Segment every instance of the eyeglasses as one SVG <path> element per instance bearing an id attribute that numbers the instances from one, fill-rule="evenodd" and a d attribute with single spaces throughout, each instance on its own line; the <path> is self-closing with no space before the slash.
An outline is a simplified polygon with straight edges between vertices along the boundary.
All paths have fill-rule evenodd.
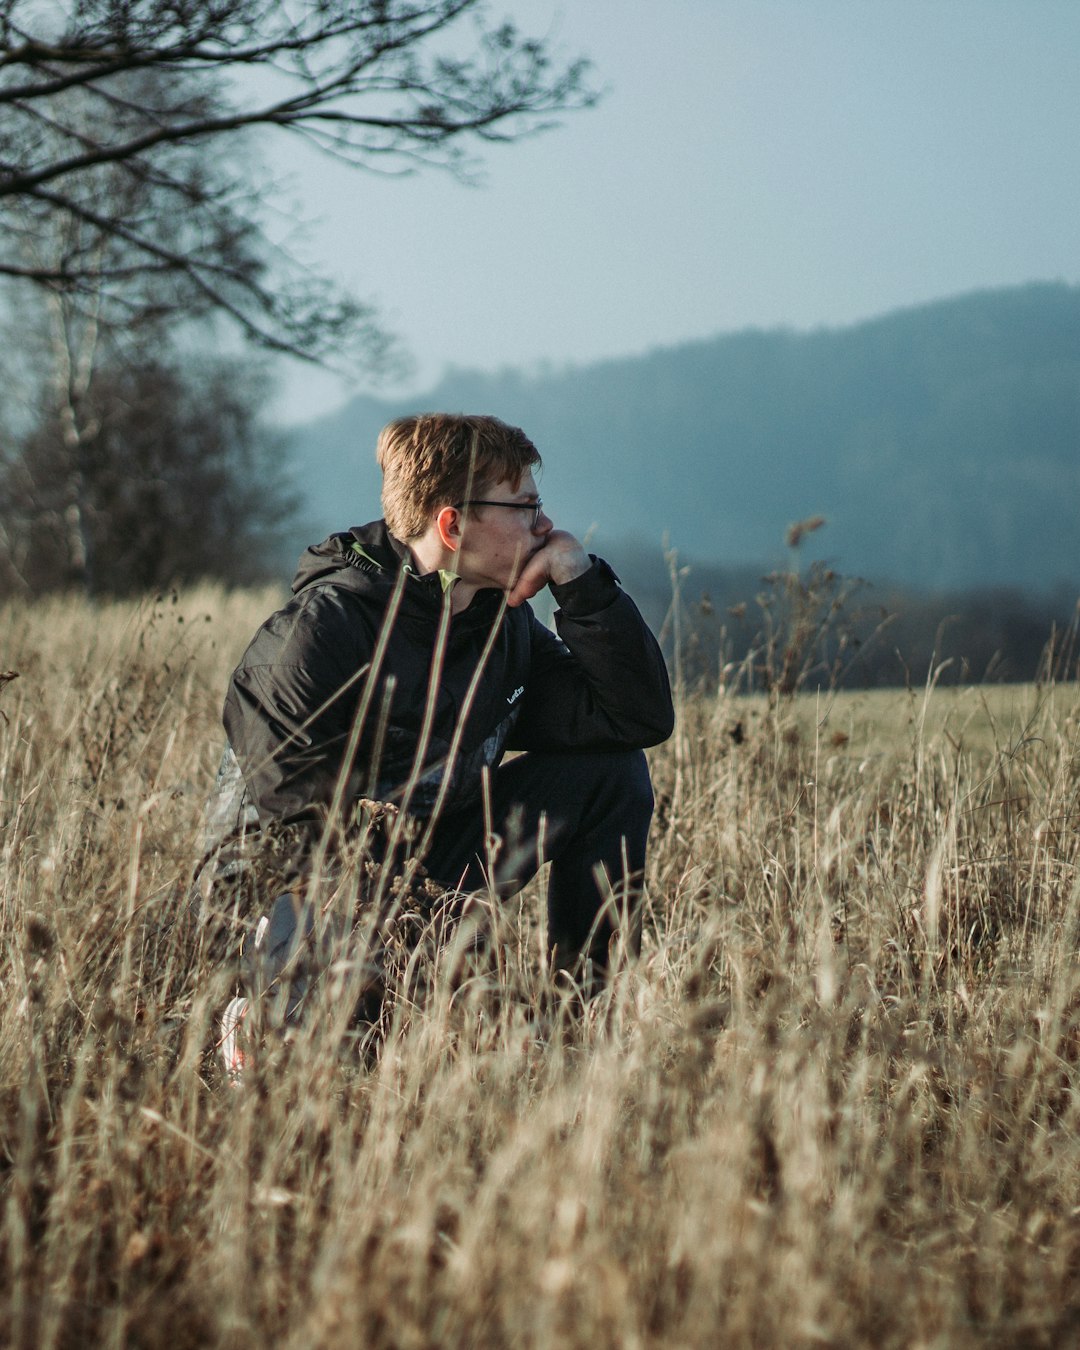
<path id="1" fill-rule="evenodd" d="M 455 504 L 457 509 L 468 506 L 496 506 L 532 512 L 533 516 L 529 528 L 534 530 L 538 524 L 543 505 L 542 499 L 537 498 L 535 502 L 525 502 L 525 503 L 479 499 L 474 499 L 460 502 Z"/>

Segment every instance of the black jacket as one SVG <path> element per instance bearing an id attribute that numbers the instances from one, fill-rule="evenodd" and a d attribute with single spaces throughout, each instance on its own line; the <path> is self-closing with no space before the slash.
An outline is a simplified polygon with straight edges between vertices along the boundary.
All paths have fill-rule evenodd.
<path id="1" fill-rule="evenodd" d="M 344 798 L 346 806 L 362 796 L 398 803 L 420 817 L 430 813 L 449 765 L 444 808 L 454 811 L 478 802 L 482 769 L 497 764 L 506 749 L 623 749 L 654 745 L 672 734 L 673 710 L 667 673 L 658 644 L 607 564 L 597 559 L 583 576 L 555 587 L 557 637 L 538 621 L 527 604 L 508 610 L 499 591 L 479 591 L 468 608 L 452 618 L 439 574 L 417 575 L 408 552 L 379 521 L 335 535 L 303 554 L 293 586 L 294 597 L 260 627 L 231 678 L 223 720 L 239 772 L 226 773 L 245 800 L 219 804 L 221 833 L 257 813 L 258 823 L 318 817 L 330 803 L 351 743 Z"/>

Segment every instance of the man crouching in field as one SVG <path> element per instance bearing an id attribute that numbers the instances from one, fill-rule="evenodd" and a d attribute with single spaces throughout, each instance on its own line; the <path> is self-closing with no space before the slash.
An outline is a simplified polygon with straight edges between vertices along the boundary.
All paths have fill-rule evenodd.
<path id="1" fill-rule="evenodd" d="M 200 880 L 207 911 L 214 911 L 217 881 L 238 871 L 271 840 L 287 840 L 277 869 L 262 867 L 262 898 L 253 897 L 256 914 L 273 901 L 257 938 L 273 971 L 282 971 L 314 923 L 302 895 L 312 856 L 330 856 L 378 814 L 383 822 L 376 852 L 384 870 L 412 870 L 420 861 L 428 878 L 449 893 L 513 895 L 549 860 L 548 933 L 553 962 L 582 978 L 602 976 L 615 933 L 636 950 L 640 921 L 636 901 L 654 799 L 642 748 L 666 740 L 674 725 L 666 668 L 658 644 L 610 568 L 545 515 L 533 473 L 541 457 L 523 432 L 492 417 L 427 414 L 399 419 L 382 430 L 377 447 L 385 519 L 335 535 L 302 555 L 291 600 L 259 628 L 232 677 L 223 711 L 228 744 L 210 814 L 209 843 L 215 858 Z M 527 602 L 547 585 L 555 598 L 558 637 L 538 621 Z M 229 1034 L 247 1004 L 238 999 L 224 1029 Z M 527 752 L 502 763 L 505 750 Z"/>

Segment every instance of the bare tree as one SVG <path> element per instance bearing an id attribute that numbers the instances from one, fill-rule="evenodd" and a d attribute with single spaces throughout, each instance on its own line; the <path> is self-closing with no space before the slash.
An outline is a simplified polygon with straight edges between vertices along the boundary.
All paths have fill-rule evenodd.
<path id="1" fill-rule="evenodd" d="M 8 202 L 9 239 L 15 240 L 27 272 L 52 279 L 34 285 L 20 278 L 10 321 L 5 366 L 11 366 L 11 351 L 33 354 L 34 433 L 20 438 L 9 435 L 0 453 L 7 470 L 0 512 L 9 547 L 6 551 L 9 570 L 13 562 L 10 544 L 38 537 L 45 525 L 52 537 L 52 553 L 66 582 L 94 590 L 94 503 L 99 457 L 94 453 L 102 429 L 95 388 L 102 362 L 118 363 L 125 345 L 167 361 L 171 343 L 163 320 L 178 306 L 188 322 L 205 316 L 205 311 L 189 305 L 168 274 L 133 272 L 125 266 L 131 251 L 125 241 L 74 213 L 48 209 L 27 200 Z M 115 165 L 103 165 L 94 176 L 92 188 L 96 200 L 127 221 L 152 217 L 162 204 L 155 184 L 120 173 Z M 56 97 L 70 117 L 73 103 L 82 107 L 92 116 L 98 112 L 77 89 Z M 55 276 L 77 258 L 78 277 L 63 283 Z M 58 132 L 45 128 L 40 135 L 41 147 L 58 140 Z M 167 215 L 160 232 L 176 231 Z M 33 505 L 34 485 L 40 488 L 40 501 Z"/>
<path id="2" fill-rule="evenodd" d="M 548 125 L 551 115 L 592 103 L 585 62 L 555 65 L 545 44 L 489 19 L 482 0 L 95 0 L 0 0 L 0 222 L 0 273 L 100 303 L 168 308 L 187 314 L 224 313 L 263 346 L 316 360 L 340 349 L 347 334 L 370 363 L 382 354 L 379 329 L 370 310 L 321 281 L 271 268 L 259 211 L 267 187 L 250 168 L 242 137 L 254 127 L 292 135 L 360 168 L 405 171 L 422 163 L 468 172 L 467 143 L 513 139 Z M 66 222 L 68 243 L 48 257 L 31 247 L 45 220 Z"/>
<path id="3" fill-rule="evenodd" d="M 72 213 L 43 211 L 17 202 L 8 215 L 21 228 L 20 255 L 41 273 L 57 272 L 69 258 L 80 260 L 77 283 L 11 281 L 15 299 L 4 355 L 5 377 L 20 373 L 25 403 L 22 419 L 9 417 L 0 444 L 0 591 L 36 592 L 75 587 L 87 594 L 119 593 L 210 575 L 238 582 L 258 574 L 267 537 L 293 507 L 277 447 L 258 421 L 264 393 L 253 367 L 237 359 L 198 360 L 182 339 L 197 331 L 208 310 L 193 303 L 173 274 L 127 269 L 129 243 Z M 103 165 L 94 177 L 94 193 L 126 220 L 151 219 L 164 207 L 158 184 L 122 173 L 117 165 Z M 186 224 L 165 218 L 159 233 L 181 235 Z M 211 243 L 221 258 L 229 257 L 230 241 Z"/>
<path id="4" fill-rule="evenodd" d="M 71 406 L 67 394 L 43 384 L 40 413 L 27 432 L 0 445 L 0 593 L 35 594 L 74 587 L 88 594 L 124 594 L 210 576 L 241 584 L 265 575 L 278 528 L 295 507 L 281 446 L 260 422 L 266 394 L 258 369 L 246 361 L 201 358 L 156 346 L 142 356 L 113 350 L 95 357 L 92 380 L 79 389 L 77 445 L 72 445 Z M 73 465 L 78 465 L 78 496 L 72 498 Z"/>

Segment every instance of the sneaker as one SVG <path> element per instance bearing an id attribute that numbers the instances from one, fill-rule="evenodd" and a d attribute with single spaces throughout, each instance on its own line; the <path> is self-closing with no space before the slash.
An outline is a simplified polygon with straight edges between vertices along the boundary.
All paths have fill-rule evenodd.
<path id="1" fill-rule="evenodd" d="M 241 1082 L 246 1060 L 246 1056 L 250 1054 L 249 1037 L 243 1023 L 249 1009 L 249 999 L 238 995 L 228 1005 L 221 1019 L 219 1048 L 228 1081 L 234 1087 Z"/>
<path id="2" fill-rule="evenodd" d="M 234 1086 L 240 1083 L 247 1058 L 250 1054 L 250 1036 L 248 1028 L 242 1025 L 249 1011 L 249 999 L 239 994 L 227 1006 L 220 1022 L 221 1036 L 218 1045 L 229 1083 Z M 255 930 L 253 946 L 257 953 L 262 946 L 269 923 L 269 917 L 265 915 L 260 918 Z"/>

